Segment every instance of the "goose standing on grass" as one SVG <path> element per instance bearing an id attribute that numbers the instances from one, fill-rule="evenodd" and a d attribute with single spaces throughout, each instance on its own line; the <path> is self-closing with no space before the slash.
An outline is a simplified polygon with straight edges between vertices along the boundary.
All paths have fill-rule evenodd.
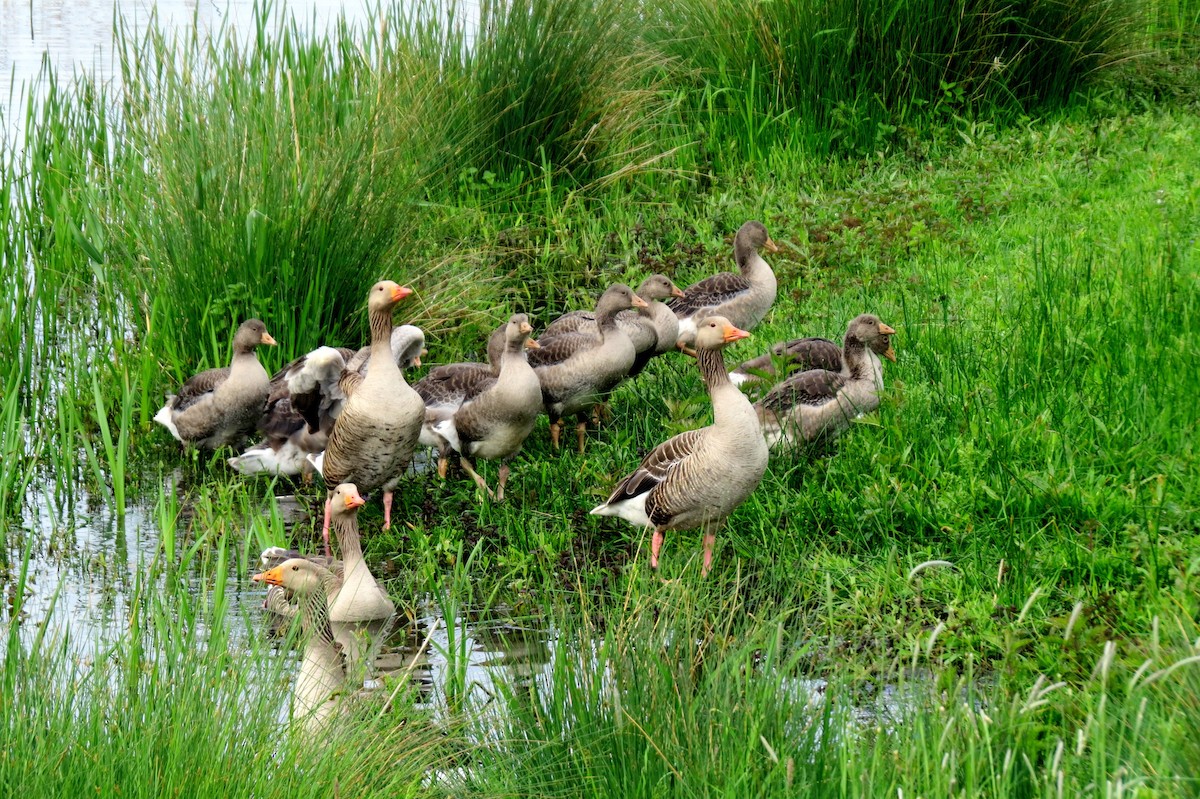
<path id="1" fill-rule="evenodd" d="M 695 338 L 699 367 L 713 404 L 714 422 L 711 426 L 678 434 L 652 450 L 633 473 L 620 482 L 605 502 L 591 510 L 591 514 L 621 517 L 636 525 L 652 527 L 651 566 L 656 570 L 665 531 L 698 528 L 704 532 L 702 576 L 710 572 L 716 533 L 730 513 L 750 495 L 760 482 L 768 463 L 768 448 L 759 427 L 758 419 L 748 399 L 730 381 L 722 356 L 723 347 L 751 335 L 720 316 L 710 316 L 700 322 Z"/>
<path id="2" fill-rule="evenodd" d="M 346 348 L 319 347 L 287 365 L 273 376 L 265 412 L 257 425 L 264 440 L 239 455 L 228 459 L 229 466 L 243 474 L 297 475 L 303 473 L 307 480 L 313 468 L 306 458 L 325 449 L 328 437 L 345 399 L 338 386 L 342 371 L 348 369 L 366 376 L 369 346 L 356 351 Z M 392 351 L 401 370 L 419 366 L 426 351 L 423 331 L 412 325 L 403 325 L 393 329 L 391 341 Z"/>
<path id="3" fill-rule="evenodd" d="M 617 316 L 617 323 L 630 338 L 635 348 L 635 361 L 629 372 L 629 377 L 633 377 L 640 373 L 653 357 L 675 349 L 678 336 L 679 321 L 675 314 L 662 300 L 674 297 L 683 297 L 684 293 L 663 274 L 654 274 L 644 280 L 636 291 L 637 296 L 648 302 L 647 307 L 621 311 Z M 595 313 L 591 311 L 573 311 L 558 318 L 548 326 L 543 334 L 543 340 L 565 333 L 583 332 L 598 336 Z"/>
<path id="4" fill-rule="evenodd" d="M 818 369 L 840 372 L 844 367 L 842 348 L 835 343 L 825 338 L 807 337 L 774 344 L 769 352 L 756 358 L 745 361 L 730 373 L 731 380 L 738 386 L 768 377 L 776 377 L 776 363 L 780 363 L 785 369 L 785 377 L 788 372 Z"/>
<path id="5" fill-rule="evenodd" d="M 539 344 L 530 338 L 533 329 L 525 314 L 513 314 L 507 326 L 504 349 L 501 358 L 499 376 L 478 386 L 476 395 L 466 399 L 451 417 L 435 424 L 435 431 L 458 452 L 464 469 L 488 495 L 498 501 L 502 501 L 509 472 L 508 460 L 517 453 L 532 430 L 541 409 L 542 393 L 538 376 L 527 361 L 526 348 L 538 349 Z M 502 461 L 499 471 L 498 488 L 495 495 L 471 463 L 472 458 L 497 459 Z"/>
<path id="6" fill-rule="evenodd" d="M 177 395 L 169 395 L 167 402 L 154 416 L 154 420 L 166 427 L 178 441 L 206 449 L 213 449 L 238 442 L 253 429 L 262 414 L 269 392 L 269 376 L 254 352 L 259 345 L 276 345 L 276 341 L 267 331 L 263 321 L 251 318 L 240 325 L 233 339 L 233 357 L 229 367 L 210 369 L 196 375 L 182 385 Z"/>
<path id="7" fill-rule="evenodd" d="M 342 373 L 338 385 L 346 400 L 329 436 L 325 452 L 308 458 L 320 471 L 332 498 L 333 486 L 351 481 L 368 492 L 383 487 L 384 529 L 390 528 L 392 492 L 412 457 L 424 416 L 424 405 L 419 395 L 407 384 L 391 352 L 392 310 L 398 302 L 413 293 L 410 288 L 385 280 L 375 284 L 368 294 L 368 312 L 372 338 L 365 377 L 348 370 Z M 323 528 L 323 537 L 327 554 L 331 502 L 327 498 Z"/>
<path id="8" fill-rule="evenodd" d="M 647 304 L 625 284 L 613 284 L 600 298 L 595 311 L 598 335 L 577 332 L 541 339 L 536 355 L 545 365 L 534 365 L 541 385 L 543 406 L 549 416 L 552 444 L 557 451 L 560 441 L 562 416 L 577 414 L 578 450 L 582 454 L 584 450 L 588 411 L 627 376 L 636 356 L 633 343 L 617 324 L 616 317 L 620 311 L 633 307 L 646 308 Z"/>
<path id="9" fill-rule="evenodd" d="M 781 443 L 792 445 L 826 436 L 836 436 L 846 429 L 854 418 L 877 409 L 883 382 L 881 355 L 894 362 L 896 358 L 889 339 L 896 331 L 873 314 L 863 314 L 852 320 L 845 334 L 843 350 L 843 369 L 839 371 L 816 369 L 793 373 L 754 405 L 768 444 L 773 447 Z"/>
<path id="10" fill-rule="evenodd" d="M 301 722 L 310 733 L 322 730 L 337 710 L 337 698 L 344 693 L 347 681 L 346 664 L 341 647 L 335 641 L 329 621 L 327 598 L 337 581 L 333 573 L 324 567 L 305 559 L 290 559 L 271 569 L 253 576 L 252 580 L 265 583 L 273 589 L 287 590 L 298 599 L 303 635 L 305 640 L 301 662 L 293 692 L 292 721 Z"/>
<path id="11" fill-rule="evenodd" d="M 777 290 L 777 282 L 773 270 L 760 254 L 762 248 L 774 254 L 779 249 L 760 222 L 748 221 L 737 231 L 734 241 L 734 254 L 739 273 L 722 272 L 705 279 L 684 290 L 684 296 L 670 301 L 669 306 L 679 318 L 678 347 L 687 354 L 694 354 L 690 348 L 696 333 L 696 321 L 711 315 L 722 315 L 740 328 L 750 330 L 761 321 L 774 303 Z"/>

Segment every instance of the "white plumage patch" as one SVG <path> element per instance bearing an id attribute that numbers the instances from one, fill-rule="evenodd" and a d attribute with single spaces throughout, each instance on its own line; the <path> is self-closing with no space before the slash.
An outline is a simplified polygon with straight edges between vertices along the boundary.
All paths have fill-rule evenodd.
<path id="1" fill-rule="evenodd" d="M 645 492 L 635 497 L 612 504 L 604 503 L 592 509 L 589 514 L 604 516 L 615 516 L 624 519 L 637 526 L 653 526 L 647 514 L 645 507 L 649 492 Z"/>
<path id="2" fill-rule="evenodd" d="M 461 453 L 460 445 L 460 441 L 453 418 L 449 418 L 436 423 L 433 428 L 434 432 L 446 439 L 454 450 Z"/>
<path id="3" fill-rule="evenodd" d="M 302 471 L 306 458 L 306 453 L 290 441 L 286 441 L 277 452 L 269 446 L 258 446 L 247 450 L 241 455 L 227 459 L 230 467 L 244 475 L 264 474 L 279 475 L 296 475 Z"/>
<path id="4" fill-rule="evenodd" d="M 696 334 L 696 323 L 694 317 L 680 319 L 679 324 L 678 340 L 688 344 L 694 342 Z"/>
<path id="5" fill-rule="evenodd" d="M 167 397 L 167 403 L 159 410 L 153 418 L 154 421 L 162 425 L 171 433 L 174 438 L 182 443 L 183 441 L 174 423 L 171 405 L 174 399 L 173 394 Z"/>
<path id="6" fill-rule="evenodd" d="M 308 454 L 306 458 L 309 463 L 313 466 L 316 471 L 324 477 L 323 470 L 323 463 L 325 452 L 324 451 L 314 454 Z"/>

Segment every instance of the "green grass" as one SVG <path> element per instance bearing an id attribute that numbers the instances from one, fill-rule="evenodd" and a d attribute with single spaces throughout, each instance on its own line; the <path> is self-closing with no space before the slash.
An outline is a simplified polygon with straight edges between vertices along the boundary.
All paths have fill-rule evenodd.
<path id="1" fill-rule="evenodd" d="M 5 589 L 5 703 L 0 704 L 0 783 L 39 793 L 113 793 L 608 795 L 1101 795 L 1193 795 L 1199 688 L 1194 660 L 1200 589 L 1194 335 L 1200 303 L 1200 210 L 1194 2 L 1162 2 L 1131 16 L 1120 3 L 1029 4 L 1028 18 L 945 18 L 923 5 L 820 6 L 845 18 L 835 26 L 799 2 L 732 8 L 672 4 L 641 16 L 627 4 L 543 1 L 524 8 L 488 4 L 477 45 L 431 5 L 379 11 L 361 31 L 339 26 L 316 40 L 264 10 L 251 42 L 156 31 L 123 35 L 122 94 L 48 73 L 26 119 L 27 147 L 4 146 L 0 169 L 0 579 Z M 780 245 L 778 305 L 730 361 L 795 335 L 840 336 L 851 316 L 870 310 L 898 329 L 883 407 L 833 444 L 774 458 L 761 486 L 720 533 L 714 575 L 698 579 L 699 536 L 669 535 L 660 580 L 647 569 L 644 533 L 585 513 L 656 442 L 707 421 L 708 405 L 692 362 L 665 357 L 613 396 L 614 419 L 591 433 L 587 454 L 551 453 L 543 421 L 515 463 L 507 503 L 483 503 L 470 480 L 418 477 L 400 487 L 398 525 L 384 533 L 376 507 L 364 511 L 370 557 L 404 611 L 546 629 L 552 654 L 543 678 L 517 678 L 489 705 L 470 682 L 468 635 L 450 623 L 437 726 L 401 700 L 395 717 L 365 708 L 325 747 L 278 729 L 287 669 L 235 598 L 265 544 L 314 544 L 315 518 L 285 524 L 279 483 L 234 479 L 219 455 L 185 455 L 149 418 L 180 378 L 228 359 L 229 335 L 240 319 L 258 315 L 281 343 L 267 367 L 321 343 L 361 344 L 364 288 L 381 275 L 417 286 L 399 316 L 425 325 L 433 362 L 476 356 L 495 321 L 518 309 L 543 324 L 566 308 L 586 307 L 606 284 L 664 271 L 682 285 L 731 266 L 730 235 L 746 218 L 762 219 Z M 120 582 L 129 622 L 90 641 L 51 641 L 20 611 L 28 594 L 54 595 L 49 573 L 80 581 L 111 570 L 108 552 L 70 543 L 76 528 L 112 520 L 122 541 L 125 517 L 148 520 L 158 555 Z M 1025 49 L 1002 76 L 968 71 L 1034 26 L 1056 34 Z M 731 15 L 714 41 L 670 40 L 656 23 L 703 25 L 699 11 Z M 742 22 L 771 18 L 771 36 L 745 37 Z M 302 506 L 317 508 L 323 488 L 295 486 Z M 853 49 L 827 32 L 854 25 Z M 807 681 L 827 684 L 814 703 Z"/>

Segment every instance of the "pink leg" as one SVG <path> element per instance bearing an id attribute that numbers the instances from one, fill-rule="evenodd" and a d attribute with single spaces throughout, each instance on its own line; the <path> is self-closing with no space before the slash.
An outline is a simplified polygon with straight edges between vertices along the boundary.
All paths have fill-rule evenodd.
<path id="1" fill-rule="evenodd" d="M 497 502 L 502 501 L 504 497 L 504 491 L 507 480 L 509 476 L 510 470 L 508 465 L 505 463 L 501 465 L 499 470 L 498 487 L 495 498 Z"/>
<path id="2" fill-rule="evenodd" d="M 331 516 L 331 498 L 327 498 L 324 508 L 324 519 L 322 531 L 322 536 L 324 544 L 324 552 L 326 557 L 331 557 L 330 542 L 329 536 Z"/>
<path id="3" fill-rule="evenodd" d="M 651 556 L 651 568 L 658 570 L 659 556 L 664 539 L 664 531 L 660 528 L 656 528 L 653 533 L 652 537 Z"/>
<path id="4" fill-rule="evenodd" d="M 703 540 L 703 556 L 702 577 L 707 575 L 710 572 L 713 558 L 713 550 L 715 543 L 716 537 L 715 533 L 705 533 Z"/>
<path id="5" fill-rule="evenodd" d="M 391 521 L 391 514 L 393 495 L 392 491 L 385 490 L 383 495 L 384 513 L 384 522 L 383 529 L 390 529 Z"/>

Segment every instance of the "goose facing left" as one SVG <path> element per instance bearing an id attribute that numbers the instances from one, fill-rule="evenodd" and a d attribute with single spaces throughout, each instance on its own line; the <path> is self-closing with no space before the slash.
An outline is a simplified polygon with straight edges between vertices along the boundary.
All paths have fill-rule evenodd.
<path id="1" fill-rule="evenodd" d="M 263 412 L 270 388 L 270 378 L 254 352 L 259 345 L 276 345 L 276 340 L 268 333 L 263 321 L 251 318 L 240 325 L 233 339 L 233 356 L 229 367 L 210 369 L 196 375 L 183 384 L 177 394 L 169 396 L 167 402 L 155 415 L 154 420 L 166 427 L 178 441 L 206 449 L 216 449 L 221 446 L 236 443 L 253 430 Z"/>

